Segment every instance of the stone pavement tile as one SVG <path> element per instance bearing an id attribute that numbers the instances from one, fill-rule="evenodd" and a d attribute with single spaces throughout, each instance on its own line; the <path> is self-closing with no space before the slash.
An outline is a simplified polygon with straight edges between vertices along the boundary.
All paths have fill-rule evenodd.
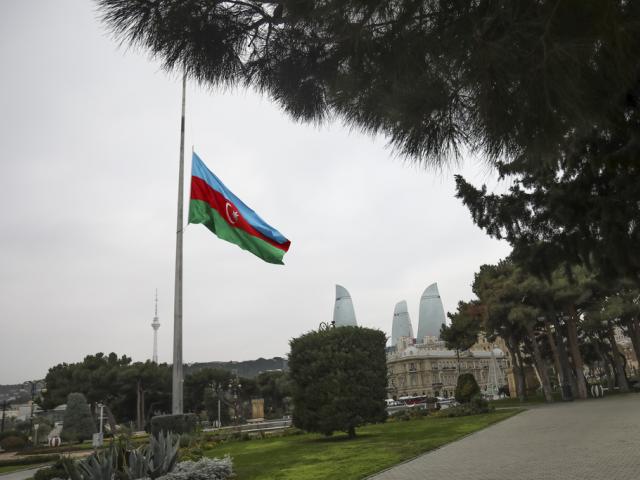
<path id="1" fill-rule="evenodd" d="M 592 400 L 568 403 L 558 403 L 529 410 L 493 426 L 403 464 L 371 477 L 370 480 L 410 480 L 431 479 L 483 480 L 640 480 L 640 394 L 627 394 Z"/>

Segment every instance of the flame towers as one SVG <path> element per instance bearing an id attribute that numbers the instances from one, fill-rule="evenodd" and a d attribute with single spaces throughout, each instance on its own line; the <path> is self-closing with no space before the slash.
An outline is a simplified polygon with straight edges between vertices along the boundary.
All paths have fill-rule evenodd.
<path id="1" fill-rule="evenodd" d="M 437 283 L 433 283 L 426 288 L 423 293 L 420 300 L 419 315 L 419 320 L 417 336 L 417 343 L 424 343 L 426 337 L 433 337 L 438 338 L 440 334 L 440 328 L 443 323 L 446 323 L 446 318 L 443 306 L 438 289 Z"/>
<path id="2" fill-rule="evenodd" d="M 357 326 L 354 309 L 351 297 L 348 291 L 342 285 L 336 285 L 336 295 L 333 318 L 333 321 L 336 327 L 349 326 Z"/>
<path id="3" fill-rule="evenodd" d="M 392 328 L 392 346 L 396 346 L 399 339 L 403 337 L 413 338 L 413 330 L 408 312 L 407 302 L 403 300 L 397 303 L 394 309 Z"/>

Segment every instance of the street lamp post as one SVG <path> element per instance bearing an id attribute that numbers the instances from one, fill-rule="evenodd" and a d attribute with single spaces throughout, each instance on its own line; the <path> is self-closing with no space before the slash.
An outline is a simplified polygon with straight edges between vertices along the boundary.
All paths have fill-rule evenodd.
<path id="1" fill-rule="evenodd" d="M 28 382 L 31 386 L 31 395 L 30 418 L 30 432 L 32 432 L 34 428 L 33 422 L 34 410 L 34 403 L 35 395 L 36 391 L 37 381 L 28 381 Z M 32 440 L 34 446 L 36 445 L 35 440 L 36 442 L 37 433 Z"/>
<path id="2" fill-rule="evenodd" d="M 237 424 L 237 420 L 238 414 L 237 410 L 238 398 L 238 393 L 242 386 L 239 381 L 237 375 L 229 383 L 229 389 L 233 395 L 234 403 L 234 424 Z"/>
<path id="3" fill-rule="evenodd" d="M 213 392 L 215 392 L 217 400 L 217 426 L 219 429 L 222 425 L 221 424 L 221 400 L 220 396 L 222 391 L 222 383 L 220 382 L 213 382 L 209 385 L 211 386 Z"/>

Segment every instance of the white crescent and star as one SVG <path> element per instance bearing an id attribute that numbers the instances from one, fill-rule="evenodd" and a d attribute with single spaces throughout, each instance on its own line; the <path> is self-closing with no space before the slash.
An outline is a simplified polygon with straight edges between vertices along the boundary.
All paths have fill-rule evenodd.
<path id="1" fill-rule="evenodd" d="M 225 208 L 226 215 L 228 220 L 231 224 L 236 224 L 239 216 L 240 216 L 239 212 L 233 206 L 233 205 L 228 202 L 227 201 Z"/>

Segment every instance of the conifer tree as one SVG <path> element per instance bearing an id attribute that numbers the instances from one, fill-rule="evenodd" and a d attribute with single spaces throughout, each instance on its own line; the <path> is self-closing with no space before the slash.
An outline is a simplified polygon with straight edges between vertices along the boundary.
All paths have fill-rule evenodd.
<path id="1" fill-rule="evenodd" d="M 85 397 L 82 393 L 70 393 L 67 398 L 67 404 L 63 422 L 63 429 L 61 435 L 63 440 L 70 442 L 80 442 L 92 438 L 93 433 L 95 433 L 95 423 Z"/>

